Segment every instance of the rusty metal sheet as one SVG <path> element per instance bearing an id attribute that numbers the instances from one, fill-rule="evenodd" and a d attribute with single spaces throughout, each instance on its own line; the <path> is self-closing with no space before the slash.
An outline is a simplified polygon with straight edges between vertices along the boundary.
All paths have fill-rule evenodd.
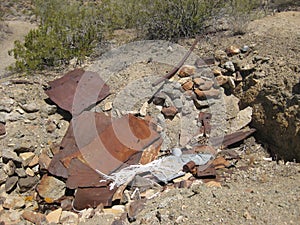
<path id="1" fill-rule="evenodd" d="M 199 178 L 215 178 L 216 176 L 216 171 L 214 167 L 212 166 L 210 166 L 204 170 L 201 170 L 201 167 L 198 167 L 196 176 Z"/>
<path id="2" fill-rule="evenodd" d="M 118 119 L 112 120 L 103 113 L 84 112 L 77 117 L 72 119 L 68 130 L 61 144 L 61 151 L 53 157 L 49 167 L 49 172 L 57 176 L 68 178 L 68 171 L 72 159 L 76 158 L 87 165 L 91 168 L 99 171 L 105 174 L 109 174 L 114 171 L 129 165 L 141 163 L 145 164 L 155 159 L 158 154 L 162 140 L 159 134 L 153 128 L 149 122 L 138 118 L 132 115 L 127 115 Z"/>
<path id="3" fill-rule="evenodd" d="M 102 132 L 111 122 L 111 118 L 103 113 L 96 113 L 87 111 L 82 113 L 79 117 L 76 117 L 72 119 L 68 129 L 62 141 L 60 146 L 61 150 L 58 154 L 55 154 L 49 166 L 48 171 L 54 175 L 61 177 L 68 178 L 68 173 L 67 169 L 70 162 L 73 158 L 79 157 L 83 158 L 79 150 L 78 143 L 82 146 L 87 145 L 98 136 L 98 134 Z M 91 128 L 96 125 L 96 131 L 91 132 Z M 80 137 L 80 140 L 76 140 L 73 133 L 76 133 L 76 136 Z"/>
<path id="4" fill-rule="evenodd" d="M 231 134 L 226 135 L 223 137 L 212 137 L 210 140 L 213 146 L 216 146 L 221 145 L 221 148 L 225 148 L 228 147 L 228 146 L 243 140 L 245 139 L 256 131 L 256 129 L 252 128 L 248 130 L 242 130 L 235 132 Z"/>
<path id="5" fill-rule="evenodd" d="M 113 196 L 117 189 L 111 190 L 109 188 L 110 181 L 99 182 L 104 179 L 104 174 L 108 175 L 112 172 L 132 164 L 147 163 L 153 160 L 157 157 L 162 141 L 160 135 L 155 131 L 155 127 L 151 122 L 140 119 L 132 115 L 127 115 L 117 119 L 113 119 L 103 113 L 97 113 L 85 111 L 78 116 L 73 118 L 66 134 L 60 145 L 61 150 L 52 158 L 48 171 L 54 175 L 63 177 L 67 179 L 66 186 L 71 189 L 76 189 L 75 198 L 73 204 L 75 209 L 79 210 L 90 207 L 95 207 L 102 203 L 105 206 L 111 206 Z"/>
<path id="6" fill-rule="evenodd" d="M 108 181 L 102 182 L 99 181 L 104 179 L 104 178 L 94 170 L 80 160 L 76 158 L 75 158 L 73 159 L 72 159 L 68 169 L 68 178 L 66 184 L 67 187 L 71 189 L 75 189 L 79 187 L 103 187 L 108 186 L 109 182 Z"/>
<path id="7" fill-rule="evenodd" d="M 139 163 L 144 150 L 149 149 L 153 151 L 151 145 L 155 146 L 156 154 L 157 156 L 161 143 L 162 143 L 160 135 L 154 130 L 151 127 L 147 121 L 138 118 L 132 115 L 127 115 L 115 120 L 103 131 L 99 134 L 99 138 L 96 138 L 89 144 L 80 149 L 80 151 L 85 159 L 91 167 L 106 174 L 110 174 L 123 166 L 126 166 Z"/>
<path id="8" fill-rule="evenodd" d="M 112 204 L 112 198 L 116 190 L 117 189 L 110 190 L 109 187 L 95 187 L 91 188 L 79 188 L 76 190 L 74 202 L 73 203 L 73 207 L 77 210 L 82 210 L 86 208 L 96 208 L 99 204 L 103 204 L 103 206 L 111 206 Z"/>
<path id="9" fill-rule="evenodd" d="M 65 110 L 70 112 L 73 116 L 78 115 L 84 110 L 102 100 L 109 95 L 109 88 L 98 74 L 94 72 L 86 71 L 80 69 L 76 69 L 69 72 L 62 77 L 53 81 L 49 82 L 50 89 L 46 90 L 45 92 L 53 102 L 57 104 L 61 108 Z"/>

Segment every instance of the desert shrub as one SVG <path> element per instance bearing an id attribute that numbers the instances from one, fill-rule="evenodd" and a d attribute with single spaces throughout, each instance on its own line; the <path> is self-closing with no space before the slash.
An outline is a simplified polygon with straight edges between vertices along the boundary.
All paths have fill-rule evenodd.
<path id="1" fill-rule="evenodd" d="M 260 18 L 263 15 L 259 12 L 264 11 L 264 6 L 262 6 L 262 0 L 230 0 L 228 7 L 228 13 L 229 17 L 228 18 L 230 25 L 230 29 L 233 35 L 241 35 L 245 33 L 247 29 L 248 24 L 251 20 Z"/>
<path id="2" fill-rule="evenodd" d="M 100 15 L 96 8 L 91 5 L 84 5 L 77 1 L 57 0 L 34 0 L 35 8 L 35 13 L 38 19 L 39 25 L 37 29 L 29 31 L 28 35 L 26 35 L 24 43 L 16 40 L 14 48 L 9 53 L 14 55 L 16 60 L 15 69 L 19 71 L 41 70 L 50 67 L 59 67 L 63 65 L 68 64 L 71 59 L 76 58 L 78 62 L 84 60 L 84 58 L 92 53 L 93 49 L 102 39 L 102 32 L 100 22 L 101 22 Z"/>
<path id="3" fill-rule="evenodd" d="M 138 31 L 139 38 L 148 39 L 155 39 L 176 40 L 183 37 L 194 37 L 202 32 L 209 26 L 214 26 L 213 21 L 217 18 L 228 16 L 232 18 L 234 33 L 241 33 L 243 26 L 249 18 L 248 13 L 255 8 L 260 0 L 146 0 L 103 0 L 99 1 L 77 0 L 33 0 L 35 8 L 34 12 L 37 18 L 39 25 L 37 29 L 31 30 L 25 38 L 25 42 L 16 41 L 14 48 L 10 52 L 16 59 L 15 69 L 19 71 L 41 70 L 46 68 L 63 66 L 69 63 L 71 59 L 75 59 L 79 62 L 83 61 L 86 56 L 90 56 L 97 45 L 103 42 L 104 31 L 106 35 L 107 33 L 116 29 L 133 28 Z"/>
<path id="4" fill-rule="evenodd" d="M 191 37 L 199 33 L 204 29 L 203 22 L 207 20 L 213 16 L 224 6 L 226 1 L 222 0 L 167 0 L 163 1 L 159 0 L 125 0 L 121 1 L 113 0 L 104 0 L 107 7 L 104 13 L 111 15 L 104 18 L 109 18 L 112 20 L 107 24 L 112 24 L 112 27 L 117 28 L 134 28 L 138 30 L 141 37 L 148 39 L 168 39 L 175 40 L 181 37 Z"/>
<path id="5" fill-rule="evenodd" d="M 214 26 L 213 21 L 224 16 L 228 18 L 232 21 L 232 25 L 233 33 L 238 33 L 245 29 L 245 26 L 250 18 L 249 14 L 255 8 L 259 6 L 260 0 L 163 0 L 125 0 L 121 1 L 115 0 L 101 0 L 105 3 L 103 7 L 103 14 L 106 19 L 105 24 L 108 24 L 110 28 L 114 29 L 127 28 L 136 28 L 141 38 L 152 39 L 159 39 L 176 40 L 183 37 L 193 37 L 201 33 L 209 26 Z"/>

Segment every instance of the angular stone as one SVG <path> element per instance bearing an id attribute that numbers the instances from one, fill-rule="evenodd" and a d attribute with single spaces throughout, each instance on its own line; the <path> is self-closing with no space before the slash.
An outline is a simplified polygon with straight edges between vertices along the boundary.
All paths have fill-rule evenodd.
<path id="1" fill-rule="evenodd" d="M 0 122 L 0 137 L 5 135 L 6 133 L 6 131 L 5 124 Z"/>
<path id="2" fill-rule="evenodd" d="M 202 91 L 198 89 L 195 89 L 194 91 L 196 95 L 197 95 L 199 99 L 203 100 L 213 98 L 220 98 L 221 94 L 221 92 L 220 91 L 216 89 L 212 89 L 207 91 Z"/>
<path id="3" fill-rule="evenodd" d="M 26 122 L 27 120 L 29 121 L 25 123 L 29 124 L 32 123 L 30 122 L 36 120 L 37 118 L 37 114 L 35 113 L 29 113 L 31 114 L 26 114 L 25 119 L 26 117 Z"/>
<path id="4" fill-rule="evenodd" d="M 1 123 L 5 124 L 7 119 L 8 114 L 6 113 L 0 112 L 0 123 Z"/>
<path id="5" fill-rule="evenodd" d="M 20 105 L 23 110 L 28 113 L 31 113 L 39 111 L 39 108 L 37 104 L 33 102 L 33 103 L 26 104 L 22 105 Z"/>
<path id="6" fill-rule="evenodd" d="M 212 87 L 214 83 L 211 81 L 205 81 L 204 84 L 200 84 L 198 88 L 199 89 L 205 91 L 206 91 L 212 88 Z"/>
<path id="7" fill-rule="evenodd" d="M 12 223 L 15 224 L 21 225 L 25 225 L 21 220 L 22 210 L 18 209 L 15 210 L 11 209 L 10 211 L 9 209 L 9 214 L 8 216 Z M 9 224 L 8 222 L 7 224 Z"/>
<path id="8" fill-rule="evenodd" d="M 18 166 L 22 164 L 22 160 L 17 156 L 17 154 L 10 149 L 3 149 L 2 152 L 2 161 L 5 163 L 9 163 L 7 162 L 11 160 L 16 164 L 14 165 Z"/>
<path id="9" fill-rule="evenodd" d="M 3 208 L 8 209 L 19 209 L 25 206 L 25 200 L 23 196 L 15 195 L 8 195 L 8 196 L 5 200 L 3 204 Z"/>
<path id="10" fill-rule="evenodd" d="M 225 94 L 224 99 L 224 101 L 226 109 L 226 120 L 231 119 L 236 117 L 240 110 L 239 107 L 239 98 L 238 98 L 233 95 L 227 96 Z"/>
<path id="11" fill-rule="evenodd" d="M 80 222 L 86 222 L 86 219 L 88 219 L 92 218 L 95 214 L 95 209 L 91 208 L 86 209 L 82 210 L 80 214 L 81 214 L 80 218 Z"/>
<path id="12" fill-rule="evenodd" d="M 7 115 L 6 119 L 11 122 L 14 122 L 20 120 L 24 118 L 24 116 L 23 116 L 17 112 L 13 111 Z"/>
<path id="13" fill-rule="evenodd" d="M 230 72 L 235 72 L 235 68 L 233 62 L 232 61 L 229 61 L 225 62 L 223 66 L 224 66 L 224 68 Z"/>
<path id="14" fill-rule="evenodd" d="M 142 116 L 146 116 L 147 114 L 147 109 L 149 105 L 148 102 L 145 102 L 142 106 L 139 112 L 140 115 Z"/>
<path id="15" fill-rule="evenodd" d="M 35 155 L 28 165 L 30 167 L 34 167 L 34 166 L 38 165 L 39 161 L 39 156 Z"/>
<path id="16" fill-rule="evenodd" d="M 164 116 L 167 117 L 171 117 L 171 118 L 175 116 L 178 112 L 177 108 L 175 106 L 172 106 L 168 107 L 163 107 L 162 111 L 161 111 Z"/>
<path id="17" fill-rule="evenodd" d="M 198 86 L 204 84 L 205 82 L 205 80 L 203 78 L 197 77 L 193 79 L 193 82 L 196 83 L 194 84 Z"/>
<path id="18" fill-rule="evenodd" d="M 153 104 L 158 105 L 162 105 L 164 104 L 167 97 L 167 95 L 165 93 L 161 92 L 160 92 L 156 94 L 153 99 Z"/>
<path id="19" fill-rule="evenodd" d="M 0 99 L 0 111 L 9 113 L 13 110 L 14 100 L 10 98 L 4 97 Z"/>
<path id="20" fill-rule="evenodd" d="M 28 166 L 28 165 L 32 160 L 35 156 L 36 155 L 32 152 L 23 152 L 25 153 L 20 153 L 19 156 L 22 160 L 22 163 L 24 167 Z"/>
<path id="21" fill-rule="evenodd" d="M 212 71 L 215 76 L 221 76 L 222 75 L 222 71 L 219 69 L 213 69 Z"/>
<path id="22" fill-rule="evenodd" d="M 175 99 L 173 101 L 174 106 L 178 109 L 180 110 L 183 106 L 182 100 L 179 98 Z"/>
<path id="23" fill-rule="evenodd" d="M 57 110 L 57 106 L 55 105 L 46 105 L 40 110 L 43 112 L 47 114 L 47 115 L 51 115 L 55 114 Z"/>
<path id="24" fill-rule="evenodd" d="M 5 183 L 6 179 L 7 181 L 8 175 L 4 172 L 3 168 L 0 168 L 0 185 L 4 183 Z"/>
<path id="25" fill-rule="evenodd" d="M 45 171 L 47 171 L 49 166 L 51 162 L 51 160 L 49 156 L 44 152 L 42 152 L 39 158 L 38 163 L 40 167 L 40 170 Z"/>
<path id="26" fill-rule="evenodd" d="M 16 167 L 13 161 L 11 159 L 8 163 L 3 166 L 3 169 L 5 173 L 9 176 L 11 176 L 15 173 Z"/>
<path id="27" fill-rule="evenodd" d="M 65 183 L 52 176 L 44 175 L 41 180 L 38 186 L 37 185 L 37 190 L 39 194 L 41 197 L 54 200 L 54 201 L 57 200 L 63 196 L 64 196 L 66 187 Z"/>
<path id="28" fill-rule="evenodd" d="M 19 178 L 23 178 L 26 177 L 26 173 L 23 167 L 21 168 L 16 168 L 16 170 L 15 171 Z"/>
<path id="29" fill-rule="evenodd" d="M 248 106 L 248 107 L 242 110 L 237 114 L 236 118 L 235 118 L 231 121 L 228 123 L 230 124 L 229 133 L 232 133 L 241 129 L 246 126 L 251 122 L 252 118 L 252 114 L 253 110 L 252 107 Z"/>
<path id="30" fill-rule="evenodd" d="M 79 221 L 78 214 L 72 212 L 66 211 L 62 211 L 61 215 L 60 220 L 59 222 L 63 224 L 68 224 L 77 225 Z"/>
<path id="31" fill-rule="evenodd" d="M 226 76 L 221 75 L 215 78 L 216 82 L 216 85 L 221 86 L 227 83 L 228 81 L 228 77 Z"/>
<path id="32" fill-rule="evenodd" d="M 22 214 L 23 219 L 24 219 L 36 225 L 40 225 L 47 224 L 46 216 L 43 214 L 37 212 L 29 211 L 24 211 Z"/>
<path id="33" fill-rule="evenodd" d="M 103 111 L 108 111 L 112 109 L 113 105 L 113 103 L 111 102 L 106 102 L 103 108 Z"/>
<path id="34" fill-rule="evenodd" d="M 39 178 L 36 176 L 32 177 L 19 178 L 18 185 L 21 193 L 25 192 L 32 188 L 33 187 L 39 182 Z"/>
<path id="35" fill-rule="evenodd" d="M 52 223 L 57 224 L 59 223 L 59 220 L 61 216 L 62 212 L 62 208 L 59 208 L 49 213 L 46 217 L 46 218 L 48 222 L 48 223 Z"/>
<path id="36" fill-rule="evenodd" d="M 183 65 L 180 69 L 178 73 L 179 76 L 182 77 L 187 77 L 195 74 L 196 70 L 195 66 L 187 65 Z"/>
<path id="37" fill-rule="evenodd" d="M 28 169 L 27 167 L 25 171 L 28 176 L 33 177 L 35 174 L 33 170 L 28 167 Z"/>
<path id="38" fill-rule="evenodd" d="M 5 185 L 5 190 L 6 192 L 10 192 L 15 188 L 18 181 L 18 177 L 17 176 L 13 176 L 11 177 L 10 177 L 6 180 Z"/>
<path id="39" fill-rule="evenodd" d="M 221 62 L 221 63 L 225 61 L 225 59 L 226 61 L 228 57 L 227 56 L 226 52 L 221 50 L 217 50 L 216 52 L 215 50 L 214 56 L 216 60 Z"/>
<path id="40" fill-rule="evenodd" d="M 60 204 L 60 205 L 63 210 L 70 211 L 73 209 L 72 202 L 73 201 L 69 198 L 65 198 L 67 199 L 63 199 Z"/>
<path id="41" fill-rule="evenodd" d="M 182 87 L 185 91 L 190 90 L 193 88 L 194 83 L 190 80 L 190 81 L 187 82 L 182 85 Z"/>
<path id="42" fill-rule="evenodd" d="M 235 46 L 229 46 L 226 50 L 227 55 L 230 56 L 235 55 L 240 53 L 240 49 Z"/>
<path id="43" fill-rule="evenodd" d="M 50 121 L 50 122 L 46 124 L 46 129 L 47 133 L 52 133 L 56 130 L 57 126 L 53 121 Z"/>
<path id="44" fill-rule="evenodd" d="M 33 152 L 34 150 L 34 146 L 29 142 L 22 142 L 18 144 L 17 144 L 14 149 L 15 152 L 19 154 L 25 152 Z"/>

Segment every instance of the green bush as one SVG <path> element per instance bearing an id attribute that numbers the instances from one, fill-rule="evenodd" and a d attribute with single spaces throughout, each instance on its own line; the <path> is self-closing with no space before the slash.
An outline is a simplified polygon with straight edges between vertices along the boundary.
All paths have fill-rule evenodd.
<path id="1" fill-rule="evenodd" d="M 63 0 L 37 0 L 34 2 L 35 6 L 35 13 L 39 22 L 39 26 L 36 30 L 31 30 L 25 38 L 25 42 L 16 41 L 14 48 L 9 53 L 14 55 L 16 60 L 15 69 L 18 71 L 22 71 L 41 70 L 50 67 L 59 67 L 68 64 L 71 59 L 76 58 L 78 62 L 82 61 L 85 57 L 90 55 L 97 44 L 102 41 L 102 32 L 100 22 L 101 21 L 100 14 L 94 6 L 90 5 L 84 5 L 78 2 Z"/>
<path id="2" fill-rule="evenodd" d="M 138 30 L 139 38 L 148 39 L 155 39 L 176 40 L 183 37 L 194 37 L 204 31 L 207 25 L 213 25 L 212 21 L 225 16 L 234 18 L 232 24 L 238 28 L 233 27 L 234 33 L 238 33 L 244 23 L 249 18 L 248 13 L 258 5 L 259 0 L 145 0 L 103 0 L 99 1 L 59 0 L 33 0 L 35 11 L 39 24 L 38 28 L 29 32 L 25 39 L 24 44 L 16 40 L 14 48 L 10 52 L 16 59 L 15 69 L 22 71 L 40 70 L 51 67 L 60 67 L 69 63 L 71 59 L 75 58 L 78 62 L 82 62 L 86 56 L 91 56 L 97 44 L 102 43 L 104 34 L 119 29 L 132 28 Z M 239 26 L 239 21 L 243 22 Z"/>
<path id="3" fill-rule="evenodd" d="M 110 27 L 117 28 L 134 28 L 138 30 L 141 37 L 148 39 L 162 39 L 175 40 L 181 37 L 192 37 L 199 33 L 203 30 L 203 22 L 209 19 L 221 10 L 225 4 L 226 1 L 222 0 L 163 0 L 165 1 L 157 0 L 125 0 L 121 1 L 115 0 L 104 0 L 106 8 L 105 12 L 103 12 L 106 16 L 103 18 L 110 18 L 105 23 L 110 25 Z"/>

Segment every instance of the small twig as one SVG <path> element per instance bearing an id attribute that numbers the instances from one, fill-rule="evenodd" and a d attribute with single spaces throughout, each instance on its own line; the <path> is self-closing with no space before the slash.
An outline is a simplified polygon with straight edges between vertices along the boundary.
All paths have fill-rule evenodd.
<path id="1" fill-rule="evenodd" d="M 192 45 L 189 50 L 178 64 L 169 72 L 164 76 L 160 78 L 151 85 L 154 86 L 155 86 L 159 84 L 164 81 L 164 80 L 169 79 L 176 74 L 178 70 L 182 67 L 185 62 L 195 48 L 200 38 L 199 35 L 195 40 L 193 44 Z"/>

